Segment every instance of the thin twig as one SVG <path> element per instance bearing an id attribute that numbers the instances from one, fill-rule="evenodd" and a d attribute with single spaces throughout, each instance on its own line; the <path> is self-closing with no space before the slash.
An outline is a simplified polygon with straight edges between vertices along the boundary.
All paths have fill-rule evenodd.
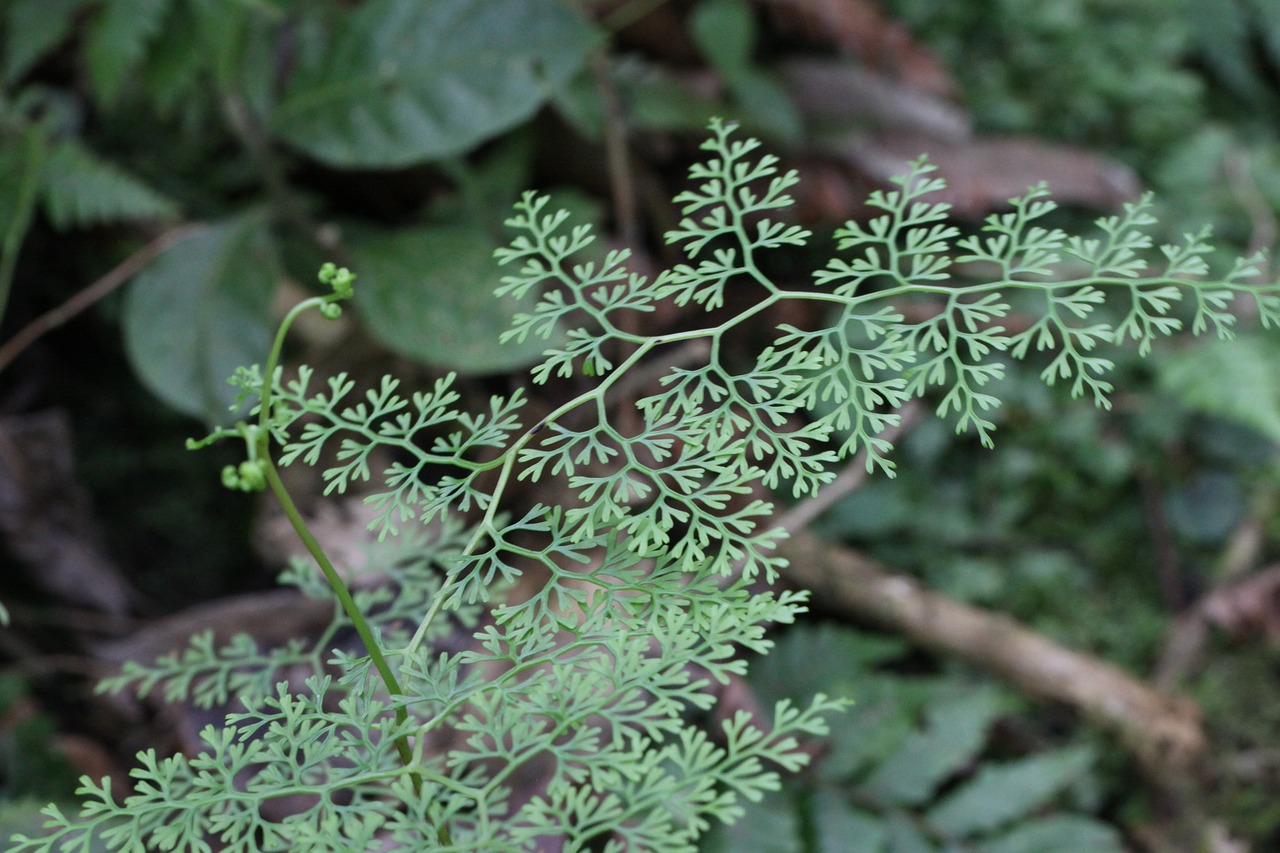
<path id="1" fill-rule="evenodd" d="M 1176 778 L 1202 756 L 1207 744 L 1199 707 L 1191 700 L 1168 695 L 1101 658 L 1066 647 L 1001 612 L 979 608 L 942 595 L 909 576 L 898 574 L 852 550 L 827 543 L 810 533 L 799 531 L 779 547 L 779 553 L 790 561 L 784 578 L 795 587 L 809 590 L 824 608 L 885 627 L 928 649 L 956 657 L 990 672 L 1028 695 L 1073 706 L 1111 730 L 1116 731 L 1156 778 Z"/>
<path id="2" fill-rule="evenodd" d="M 186 224 L 166 231 L 135 252 L 96 281 L 62 304 L 31 321 L 0 348 L 0 371 L 5 368 L 38 339 L 50 331 L 64 324 L 117 289 L 160 255 L 205 226 L 194 224 Z"/>
<path id="3" fill-rule="evenodd" d="M 602 128 L 606 163 L 614 216 L 620 242 L 626 246 L 639 246 L 639 233 L 634 186 L 631 176 L 625 119 L 606 51 L 602 48 L 591 53 L 590 64 L 602 106 Z"/>

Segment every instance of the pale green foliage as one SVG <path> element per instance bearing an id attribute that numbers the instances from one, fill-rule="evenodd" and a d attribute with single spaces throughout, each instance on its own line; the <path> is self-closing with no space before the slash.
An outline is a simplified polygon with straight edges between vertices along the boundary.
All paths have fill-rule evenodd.
<path id="1" fill-rule="evenodd" d="M 884 215 L 838 233 L 843 255 L 818 272 L 814 289 L 782 290 L 760 270 L 760 252 L 805 244 L 808 232 L 777 218 L 797 177 L 717 122 L 670 240 L 689 260 L 651 279 L 628 270 L 626 250 L 586 258 L 594 236 L 528 193 L 508 223 L 519 233 L 497 259 L 514 267 L 498 294 L 537 299 L 530 313 L 515 316 L 509 339 L 544 338 L 550 347 L 532 377 L 573 376 L 596 380 L 533 425 L 520 421 L 525 396 L 496 397 L 478 414 L 462 411 L 452 375 L 407 396 L 391 378 L 361 396 L 341 374 L 315 390 L 312 372 L 241 370 L 235 380 L 249 402 L 270 399 L 260 425 L 215 433 L 246 438 L 254 471 L 265 471 L 266 433 L 281 447 L 281 461 L 323 465 L 329 492 L 367 487 L 382 536 L 410 522 L 453 525 L 427 549 L 438 572 L 401 572 L 392 597 L 357 601 L 396 677 L 373 673 L 379 661 L 338 654 L 323 673 L 317 647 L 264 652 L 241 640 L 220 651 L 202 639 L 185 656 L 129 670 L 123 679 L 212 702 L 236 691 L 247 708 L 205 734 L 208 751 L 192 759 L 143 757 L 134 794 L 122 801 L 86 782 L 87 804 L 77 818 L 51 812 L 51 836 L 19 843 L 15 850 L 72 850 L 96 834 L 113 849 L 207 849 L 206 836 L 243 850 L 351 850 L 377 846 L 485 852 L 532 850 L 540 837 L 565 838 L 565 850 L 690 852 L 713 821 L 730 822 L 807 759 L 799 741 L 828 733 L 824 717 L 845 704 L 819 695 L 807 709 L 777 702 L 770 727 L 739 713 L 709 735 L 698 718 L 716 703 L 715 685 L 746 672 L 741 651 L 767 653 L 766 626 L 790 623 L 804 610 L 804 594 L 760 590 L 782 567 L 764 486 L 810 495 L 832 478 L 831 463 L 863 450 L 869 467 L 891 468 L 886 431 L 907 399 L 937 392 L 937 410 L 990 442 L 1001 358 L 1048 354 L 1044 377 L 1106 403 L 1110 363 L 1100 349 L 1132 339 L 1144 348 L 1181 325 L 1173 310 L 1189 292 L 1195 330 L 1229 331 L 1228 297 L 1252 292 L 1264 323 L 1280 320 L 1275 288 L 1250 286 L 1245 262 L 1220 283 L 1201 285 L 1203 241 L 1165 250 L 1168 269 L 1148 272 L 1145 201 L 1102 223 L 1102 237 L 1083 241 L 1038 224 L 1053 208 L 1038 188 L 966 239 L 926 195 L 942 185 L 923 160 L 871 201 Z M 788 299 L 819 301 L 830 310 L 825 328 L 784 327 L 753 363 L 737 363 L 723 343 L 772 306 Z M 615 413 L 623 379 L 670 345 L 705 342 L 705 364 L 669 370 L 658 390 L 638 402 L 642 423 L 626 430 Z M 683 331 L 648 335 L 631 329 L 663 301 L 715 311 L 745 306 Z M 468 649 L 436 654 L 431 644 L 481 602 L 490 608 Z M 1015 332 L 1001 327 L 1015 290 L 1040 301 L 1031 327 Z M 506 492 L 518 480 L 538 481 L 548 504 L 516 509 Z M 284 664 L 317 670 L 303 689 L 243 669 L 274 671 Z M 992 278 L 969 283 L 951 276 L 954 248 Z M 291 816 L 272 822 L 258 806 L 289 795 L 303 795 Z M 904 299 L 925 300 L 907 318 Z"/>

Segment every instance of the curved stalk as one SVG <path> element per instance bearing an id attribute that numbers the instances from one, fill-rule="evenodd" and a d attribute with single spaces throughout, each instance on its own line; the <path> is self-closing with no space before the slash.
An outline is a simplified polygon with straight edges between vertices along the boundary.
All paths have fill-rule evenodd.
<path id="1" fill-rule="evenodd" d="M 366 618 L 354 600 L 349 588 L 308 526 L 279 475 L 270 455 L 270 439 L 271 399 L 275 375 L 288 331 L 296 317 L 313 306 L 321 308 L 345 298 L 339 289 L 335 294 L 303 300 L 286 314 L 277 333 L 264 370 L 257 429 L 252 432 L 251 458 L 256 458 L 266 482 L 285 514 L 299 539 L 316 563 L 361 640 L 376 671 L 393 699 L 404 696 L 403 690 Z M 397 751 L 405 767 L 413 767 L 415 759 L 413 749 L 407 735 L 402 734 L 394 740 Z M 408 722 L 408 715 L 403 705 L 396 704 L 394 710 L 397 723 L 402 725 Z M 421 777 L 415 770 L 411 775 L 415 790 L 421 790 Z"/>

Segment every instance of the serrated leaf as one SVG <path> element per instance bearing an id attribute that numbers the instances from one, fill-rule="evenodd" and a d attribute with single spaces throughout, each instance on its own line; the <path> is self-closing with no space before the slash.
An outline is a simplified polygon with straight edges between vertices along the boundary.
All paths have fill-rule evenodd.
<path id="1" fill-rule="evenodd" d="M 57 47 L 70 31 L 75 15 L 88 0 L 10 0 L 5 18 L 5 45 L 4 78 L 7 83 L 15 82 L 51 50 Z"/>
<path id="2" fill-rule="evenodd" d="M 226 380 L 239 366 L 259 362 L 270 346 L 274 325 L 269 306 L 278 276 L 278 266 L 265 215 L 248 214 L 215 223 L 174 245 L 131 283 L 124 304 L 124 332 L 127 353 L 136 373 L 153 393 L 181 412 L 213 423 L 223 419 L 237 392 Z"/>
<path id="3" fill-rule="evenodd" d="M 352 266 L 359 276 L 359 307 L 371 333 L 385 345 L 408 357 L 467 373 L 498 373 L 525 366 L 538 361 L 548 342 L 539 338 L 500 345 L 499 339 L 513 313 L 531 308 L 535 299 L 495 299 L 494 244 L 482 229 L 457 226 L 408 230 L 352 241 Z"/>
<path id="4" fill-rule="evenodd" d="M 45 163 L 43 178 L 44 209 L 54 227 L 61 230 L 118 221 L 163 219 L 175 216 L 177 212 L 176 204 L 123 170 L 101 159 L 93 152 L 76 141 L 66 140 L 56 146 Z"/>
<path id="5" fill-rule="evenodd" d="M 1028 814 L 1042 805 L 1090 767 L 1093 761 L 1092 752 L 1086 748 L 1070 748 L 1036 755 L 999 765 L 987 764 L 970 780 L 947 796 L 928 812 L 927 819 L 935 829 L 946 836 L 957 838 L 991 830 Z"/>
<path id="6" fill-rule="evenodd" d="M 977 848 L 978 853 L 1084 853 L 1124 853 L 1125 848 L 1119 835 L 1114 828 L 1090 818 L 1075 816 L 1051 816 L 1031 820 L 1021 824 L 998 837 L 981 843 Z"/>
<path id="7" fill-rule="evenodd" d="M 556 0 L 376 0 L 362 5 L 340 25 L 333 43 L 316 63 L 299 71 L 273 119 L 275 132 L 308 154 L 332 165 L 352 167 L 396 167 L 457 154 L 524 121 L 582 66 L 597 37 L 590 25 Z"/>
<path id="8" fill-rule="evenodd" d="M 165 15 L 169 7 L 169 0 L 108 0 L 101 8 L 90 26 L 85 53 L 88 70 L 98 101 L 105 105 L 114 101 L 127 75 L 136 68 L 143 58 L 151 41 L 158 35 Z"/>
<path id="9" fill-rule="evenodd" d="M 924 729 L 914 733 L 869 776 L 863 786 L 871 795 L 884 802 L 900 805 L 919 805 L 927 801 L 942 782 L 959 771 L 980 751 L 986 740 L 988 731 L 1002 708 L 998 695 L 991 691 L 979 690 L 933 704 L 927 710 L 927 723 Z"/>

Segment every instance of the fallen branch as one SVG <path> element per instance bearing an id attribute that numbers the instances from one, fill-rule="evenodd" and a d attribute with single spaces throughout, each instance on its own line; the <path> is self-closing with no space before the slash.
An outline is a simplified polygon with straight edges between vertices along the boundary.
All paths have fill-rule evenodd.
<path id="1" fill-rule="evenodd" d="M 929 589 L 911 577 L 893 574 L 869 559 L 803 531 L 794 534 L 781 549 L 792 565 L 784 575 L 791 584 L 812 590 L 814 599 L 829 607 L 893 630 L 926 648 L 956 656 L 1003 679 L 1027 695 L 1070 704 L 1101 725 L 1116 731 L 1149 771 L 1162 774 L 1188 769 L 1203 752 L 1205 743 L 1199 708 L 1191 701 L 1166 695 L 1109 663 L 1069 649 L 1032 630 L 1008 616 L 955 601 Z"/>

